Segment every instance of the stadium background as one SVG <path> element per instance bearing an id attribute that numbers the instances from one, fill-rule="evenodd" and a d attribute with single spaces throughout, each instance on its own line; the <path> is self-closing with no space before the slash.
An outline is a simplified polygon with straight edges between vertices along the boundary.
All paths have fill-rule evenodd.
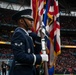
<path id="1" fill-rule="evenodd" d="M 59 1 L 59 5 L 60 21 L 60 28 L 61 26 L 60 31 L 61 45 L 61 49 L 62 53 L 59 55 L 57 60 L 56 63 L 55 73 L 58 74 L 70 74 L 70 70 L 72 69 L 74 74 L 76 74 L 76 1 L 74 0 L 57 0 Z M 29 0 L 0 0 L 0 75 L 1 73 L 1 62 L 4 61 L 11 66 L 11 61 L 12 63 L 13 56 L 11 48 L 11 37 L 13 33 L 15 28 L 17 27 L 16 23 L 14 23 L 11 19 L 12 15 L 17 11 L 19 11 L 26 8 L 24 7 L 27 6 L 31 6 L 30 3 L 31 5 L 31 1 Z"/>

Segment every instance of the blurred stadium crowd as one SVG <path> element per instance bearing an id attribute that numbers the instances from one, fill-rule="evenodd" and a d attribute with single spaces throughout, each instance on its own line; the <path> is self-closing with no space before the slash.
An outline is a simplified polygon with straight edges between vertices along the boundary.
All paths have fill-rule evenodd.
<path id="1" fill-rule="evenodd" d="M 13 59 L 13 54 L 11 49 L 7 48 L 0 48 L 0 59 Z"/>
<path id="2" fill-rule="evenodd" d="M 62 53 L 58 56 L 58 58 L 56 62 L 55 71 L 57 74 L 68 74 L 72 73 L 76 74 L 76 50 L 74 49 L 62 49 Z"/>

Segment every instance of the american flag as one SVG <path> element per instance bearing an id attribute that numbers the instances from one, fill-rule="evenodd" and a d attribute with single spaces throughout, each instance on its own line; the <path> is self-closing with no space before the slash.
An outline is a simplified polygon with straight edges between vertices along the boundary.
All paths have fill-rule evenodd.
<path id="1" fill-rule="evenodd" d="M 40 16 L 42 21 L 43 16 L 42 18 L 44 10 L 43 8 L 44 6 L 43 7 L 44 4 L 44 0 L 32 0 L 31 4 L 32 3 L 33 14 L 34 22 L 34 29 L 36 33 L 39 29 L 40 27 Z"/>

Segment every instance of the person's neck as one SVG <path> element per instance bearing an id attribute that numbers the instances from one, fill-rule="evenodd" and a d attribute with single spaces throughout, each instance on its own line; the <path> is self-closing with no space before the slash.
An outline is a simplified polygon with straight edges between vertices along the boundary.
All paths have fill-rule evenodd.
<path id="1" fill-rule="evenodd" d="M 27 31 L 28 31 L 25 27 L 21 26 L 18 27 L 25 29 Z"/>

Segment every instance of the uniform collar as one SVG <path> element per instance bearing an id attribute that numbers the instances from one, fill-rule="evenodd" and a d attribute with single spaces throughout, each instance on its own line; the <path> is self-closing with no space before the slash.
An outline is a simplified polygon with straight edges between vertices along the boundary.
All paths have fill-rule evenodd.
<path id="1" fill-rule="evenodd" d="M 28 35 L 29 35 L 27 31 L 23 28 L 19 27 L 21 29 Z"/>

